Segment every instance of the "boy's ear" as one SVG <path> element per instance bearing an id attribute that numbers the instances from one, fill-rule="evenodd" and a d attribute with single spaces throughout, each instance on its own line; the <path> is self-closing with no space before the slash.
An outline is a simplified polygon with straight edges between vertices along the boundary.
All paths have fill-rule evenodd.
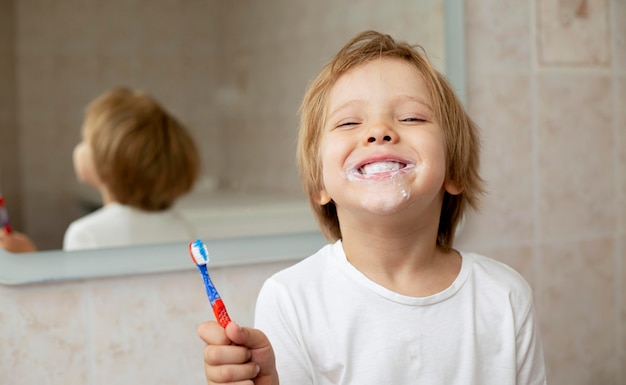
<path id="1" fill-rule="evenodd" d="M 323 206 L 324 205 L 325 205 L 331 201 L 331 198 L 327 191 L 324 189 L 322 189 L 319 193 L 317 199 L 317 203 L 318 203 Z"/>
<path id="2" fill-rule="evenodd" d="M 455 181 L 449 178 L 446 178 L 446 179 L 443 186 L 445 191 L 452 195 L 457 195 L 461 193 L 464 189 L 464 188 L 459 186 L 459 184 Z"/>

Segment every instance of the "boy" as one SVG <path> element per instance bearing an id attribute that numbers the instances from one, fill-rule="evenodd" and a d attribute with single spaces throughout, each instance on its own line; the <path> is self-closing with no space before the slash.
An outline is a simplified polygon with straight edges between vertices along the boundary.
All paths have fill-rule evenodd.
<path id="1" fill-rule="evenodd" d="M 332 242 L 312 256 L 270 277 L 261 290 L 257 303 L 255 329 L 241 328 L 233 322 L 222 330 L 214 321 L 199 325 L 199 335 L 207 344 L 204 350 L 207 383 L 304 384 L 526 384 L 546 384 L 543 354 L 537 330 L 530 287 L 518 273 L 494 260 L 472 253 L 458 252 L 452 248 L 455 229 L 467 206 L 475 208 L 483 187 L 478 171 L 479 142 L 476 128 L 447 82 L 416 48 L 371 30 L 355 37 L 332 59 L 308 88 L 302 105 L 298 157 L 304 188 L 326 237 Z"/>
<path id="2" fill-rule="evenodd" d="M 71 223 L 64 236 L 63 249 L 70 250 L 120 246 L 147 243 L 177 241 L 196 238 L 192 225 L 171 208 L 177 198 L 190 190 L 196 181 L 200 163 L 198 151 L 188 131 L 153 98 L 142 92 L 122 87 L 116 87 L 104 93 L 88 105 L 82 131 L 82 141 L 75 147 L 73 156 L 76 175 L 80 181 L 97 189 L 102 197 L 103 207 Z"/>

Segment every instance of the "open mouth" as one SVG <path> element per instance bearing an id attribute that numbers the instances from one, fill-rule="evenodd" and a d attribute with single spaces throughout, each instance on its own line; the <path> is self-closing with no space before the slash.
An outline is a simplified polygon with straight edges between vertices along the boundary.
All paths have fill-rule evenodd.
<path id="1" fill-rule="evenodd" d="M 409 171 L 415 167 L 415 165 L 395 160 L 388 160 L 384 161 L 377 161 L 363 164 L 352 171 L 353 175 L 367 178 L 379 176 L 383 177 Z"/>
<path id="2" fill-rule="evenodd" d="M 358 172 L 362 175 L 371 175 L 389 172 L 397 171 L 403 169 L 407 166 L 407 164 L 394 161 L 380 161 L 382 162 L 377 162 L 365 164 L 358 168 Z"/>

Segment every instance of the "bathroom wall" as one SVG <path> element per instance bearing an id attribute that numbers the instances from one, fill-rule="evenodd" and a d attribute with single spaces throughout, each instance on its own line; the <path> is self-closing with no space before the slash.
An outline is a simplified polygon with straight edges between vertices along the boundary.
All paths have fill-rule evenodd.
<path id="1" fill-rule="evenodd" d="M 511 264 L 523 273 L 533 286 L 543 335 L 550 384 L 594 384 L 617 385 L 626 383 L 626 226 L 626 2 L 622 0 L 559 1 L 555 0 L 531 1 L 471 0 L 466 2 L 468 109 L 483 131 L 482 168 L 489 192 L 484 198 L 481 212 L 468 220 L 459 247 L 478 250 Z"/>
<path id="2" fill-rule="evenodd" d="M 0 383 L 4 385 L 27 385 L 36 384 L 75 385 L 181 384 L 188 385 L 205 383 L 202 362 L 202 343 L 195 330 L 201 321 L 211 319 L 213 315 L 198 270 L 194 268 L 187 272 L 183 272 L 60 283 L 47 283 L 24 286 L 0 286 Z M 255 297 L 264 279 L 274 272 L 285 267 L 285 263 L 226 268 L 212 268 L 211 273 L 212 279 L 226 303 L 230 316 L 242 325 L 252 325 Z"/>
<path id="3" fill-rule="evenodd" d="M 482 128 L 483 146 L 482 170 L 488 189 L 480 212 L 469 217 L 456 247 L 481 252 L 515 266 L 534 287 L 550 385 L 620 385 L 626 383 L 626 111 L 626 3 L 622 0 L 557 1 L 469 0 L 465 2 L 467 63 L 468 110 Z M 202 384 L 200 345 L 194 333 L 197 322 L 211 317 L 195 271 L 176 273 L 0 288 L 0 382 L 10 384 L 48 383 L 53 384 L 115 384 L 138 383 L 167 384 Z M 251 323 L 254 298 L 263 279 L 288 263 L 218 269 L 213 276 L 240 323 Z M 321 15 L 325 10 L 306 3 Z"/>

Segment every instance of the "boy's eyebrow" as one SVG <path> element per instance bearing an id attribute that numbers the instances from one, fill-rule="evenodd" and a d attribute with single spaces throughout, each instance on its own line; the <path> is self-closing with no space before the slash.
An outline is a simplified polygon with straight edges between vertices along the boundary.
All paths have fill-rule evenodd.
<path id="1" fill-rule="evenodd" d="M 330 118 L 335 114 L 344 109 L 353 105 L 359 106 L 368 102 L 364 99 L 351 99 L 341 104 L 332 110 L 328 112 L 328 118 Z M 402 101 L 407 100 L 415 102 L 423 106 L 429 110 L 430 113 L 433 109 L 431 105 L 428 101 L 418 97 L 407 95 L 400 95 L 393 100 L 395 101 Z"/>
<path id="2" fill-rule="evenodd" d="M 422 105 L 432 111 L 432 106 L 428 101 L 421 98 L 408 95 L 400 95 L 402 96 L 397 99 L 403 98 L 410 99 L 408 100 L 414 101 Z"/>
<path id="3" fill-rule="evenodd" d="M 355 105 L 361 105 L 366 103 L 367 102 L 363 99 L 351 99 L 341 104 L 332 110 L 327 113 L 329 114 L 327 114 L 329 118 L 331 117 L 338 112 L 348 107 Z"/>

